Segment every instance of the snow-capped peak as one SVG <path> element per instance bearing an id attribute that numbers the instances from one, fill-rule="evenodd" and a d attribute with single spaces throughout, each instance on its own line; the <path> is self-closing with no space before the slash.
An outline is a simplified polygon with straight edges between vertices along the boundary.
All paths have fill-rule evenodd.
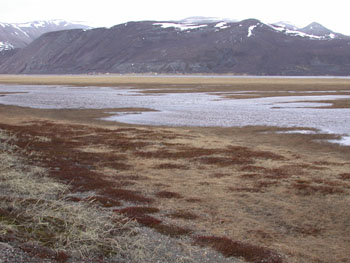
<path id="1" fill-rule="evenodd" d="M 0 23 L 0 27 L 3 27 L 4 28 L 8 26 L 10 24 L 4 23 Z"/>
<path id="2" fill-rule="evenodd" d="M 307 34 L 310 34 L 318 36 L 325 36 L 330 34 L 333 33 L 332 31 L 318 23 L 314 22 L 310 24 L 303 28 L 299 29 L 302 33 L 303 32 Z"/>
<path id="3" fill-rule="evenodd" d="M 83 29 L 91 29 L 91 27 L 82 24 L 78 22 L 71 22 L 59 19 L 43 21 L 34 21 L 23 23 L 0 23 L 0 29 L 4 28 L 5 30 L 0 30 L 0 42 L 1 40 L 0 50 L 7 50 L 15 48 L 22 48 L 43 34 L 48 32 L 55 31 L 80 28 Z"/>
<path id="4" fill-rule="evenodd" d="M 292 30 L 287 28 L 283 26 L 279 26 L 274 24 L 267 25 L 274 30 L 281 32 L 288 35 L 295 36 L 304 37 L 314 39 L 321 39 L 321 37 L 320 36 L 310 35 L 312 34 L 307 34 L 298 30 Z"/>
<path id="5" fill-rule="evenodd" d="M 78 22 L 73 22 L 60 19 L 53 19 L 55 20 L 39 21 L 33 21 L 25 23 L 17 23 L 13 25 L 17 25 L 15 26 L 22 28 L 41 28 L 50 26 L 65 27 L 76 24 L 78 24 Z"/>
<path id="6" fill-rule="evenodd" d="M 303 28 L 297 28 L 297 27 L 290 24 L 287 24 L 283 22 L 278 22 L 280 23 L 268 24 L 268 26 L 274 30 L 281 32 L 288 35 L 302 37 L 317 40 L 325 40 L 334 39 L 340 36 L 340 34 L 335 33 L 328 29 L 317 23 L 313 23 Z"/>

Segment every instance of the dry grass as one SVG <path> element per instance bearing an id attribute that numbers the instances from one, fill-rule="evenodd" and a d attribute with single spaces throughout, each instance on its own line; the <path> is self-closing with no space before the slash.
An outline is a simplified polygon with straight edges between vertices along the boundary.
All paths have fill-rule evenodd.
<path id="1" fill-rule="evenodd" d="M 179 194 L 175 192 L 165 191 L 159 191 L 161 192 L 157 192 L 156 195 L 157 197 L 162 198 L 173 199 L 171 198 L 179 199 L 183 197 Z"/>
<path id="2" fill-rule="evenodd" d="M 188 167 L 184 165 L 173 163 L 164 163 L 157 165 L 153 168 L 158 169 L 180 169 L 184 170 L 188 169 Z"/>
<path id="3" fill-rule="evenodd" d="M 350 173 L 344 173 L 339 175 L 341 179 L 346 180 L 350 180 Z"/>
<path id="4" fill-rule="evenodd" d="M 152 217 L 147 214 L 151 214 L 159 212 L 159 208 L 149 207 L 128 207 L 122 209 L 114 210 L 115 212 L 123 214 L 130 218 L 130 219 L 135 220 L 141 224 L 150 227 L 152 227 L 161 223 L 162 221 L 153 217 Z"/>
<path id="5" fill-rule="evenodd" d="M 148 215 L 160 212 L 159 208 L 149 207 L 128 207 L 123 209 L 115 210 L 115 212 L 120 213 L 125 215 L 131 219 L 135 220 L 142 225 L 146 226 L 153 229 L 162 234 L 172 237 L 179 237 L 185 235 L 189 235 L 192 231 L 189 229 L 185 228 L 175 225 L 169 224 L 165 224 L 159 219 Z"/>
<path id="6" fill-rule="evenodd" d="M 198 216 L 193 213 L 188 211 L 179 210 L 174 212 L 173 212 L 167 215 L 169 217 L 175 219 L 194 220 L 198 218 Z"/>
<path id="7" fill-rule="evenodd" d="M 0 75 L 0 83 L 15 84 L 27 84 L 50 85 L 66 85 L 89 86 L 101 86 L 140 85 L 151 88 L 160 87 L 163 89 L 176 89 L 178 85 L 184 85 L 184 87 L 189 87 L 201 85 L 209 86 L 212 91 L 220 91 L 227 88 L 227 86 L 234 87 L 239 90 L 247 90 L 247 87 L 251 88 L 254 87 L 254 90 L 267 90 L 276 91 L 276 86 L 280 86 L 279 91 L 291 90 L 292 91 L 309 91 L 307 86 L 311 86 L 315 90 L 319 90 L 320 86 L 325 87 L 332 85 L 332 90 L 337 90 L 337 85 L 346 90 L 349 80 L 345 79 L 316 79 L 310 78 L 306 79 L 284 78 L 279 79 L 263 78 L 214 78 L 202 76 L 199 78 L 195 76 L 191 77 L 181 78 L 176 76 L 172 77 L 168 77 L 136 76 L 102 75 L 98 76 L 78 75 L 68 75 L 62 76 L 56 75 L 33 75 L 29 76 L 23 75 Z M 288 85 L 292 89 L 285 89 Z M 217 87 L 222 88 L 218 90 Z"/>
<path id="8" fill-rule="evenodd" d="M 239 99 L 269 97 L 284 96 L 296 96 L 325 95 L 324 90 L 330 91 L 326 95 L 349 95 L 348 86 L 349 88 L 349 79 L 320 79 L 308 78 L 304 79 L 286 78 L 232 78 L 228 77 L 220 78 L 216 78 L 201 76 L 184 77 L 172 76 L 140 76 L 131 75 L 127 76 L 113 75 L 101 75 L 97 76 L 81 75 L 69 75 L 65 76 L 53 75 L 49 76 L 33 75 L 29 76 L 11 75 L 2 75 L 0 78 L 0 83 L 10 84 L 49 85 L 70 85 L 83 87 L 90 86 L 99 87 L 97 86 L 121 87 L 142 89 L 144 94 L 176 93 L 201 92 L 211 92 L 222 96 L 223 99 Z M 349 108 L 349 100 L 337 101 L 330 101 L 333 105 L 329 108 Z M 86 114 L 96 117 L 96 112 L 100 112 L 99 117 L 108 116 L 107 112 L 82 110 L 85 114 L 79 114 L 86 119 Z M 137 110 L 150 110 L 148 109 L 131 109 L 132 111 Z M 68 113 L 65 118 L 71 118 Z M 238 95 L 237 92 L 243 92 Z M 249 93 L 244 92 L 249 91 Z"/>
<path id="9" fill-rule="evenodd" d="M 249 262 L 258 263 L 268 262 L 271 263 L 283 263 L 281 256 L 277 253 L 266 248 L 245 243 L 236 241 L 232 241 L 231 239 L 224 237 L 201 236 L 197 236 L 195 240 L 196 243 L 200 245 L 210 245 L 216 250 L 228 257 L 238 257 L 243 258 Z"/>
<path id="10" fill-rule="evenodd" d="M 132 261 L 143 261 L 140 255 L 144 253 L 141 239 L 137 238 L 131 222 L 126 221 L 110 212 L 103 210 L 89 202 L 70 202 L 64 199 L 69 191 L 68 186 L 46 176 L 47 171 L 43 168 L 27 164 L 24 150 L 17 147 L 12 142 L 17 139 L 0 129 L 0 190 L 1 195 L 0 216 L 0 234 L 2 238 L 9 238 L 29 243 L 23 249 L 43 257 L 55 255 L 56 260 L 64 261 L 70 255 L 77 257 L 90 258 L 109 257 L 117 254 L 119 258 L 128 259 Z M 34 247 L 41 247 L 40 251 Z"/>
<path id="11" fill-rule="evenodd" d="M 100 111 L 45 111 L 7 107 L 1 112 L 2 120 L 14 124 L 3 128 L 17 133 L 18 137 L 16 144 L 32 153 L 31 160 L 40 160 L 50 176 L 71 183 L 73 194 L 85 193 L 90 198 L 90 191 L 96 191 L 96 204 L 113 207 L 125 216 L 166 235 L 191 237 L 201 245 L 212 247 L 228 256 L 235 255 L 252 262 L 273 262 L 270 255 L 276 255 L 275 259 L 293 263 L 326 262 L 350 262 L 348 251 L 350 231 L 348 223 L 350 216 L 349 198 L 350 188 L 349 174 L 350 162 L 349 148 L 316 142 L 323 139 L 332 139 L 331 135 L 275 134 L 284 129 L 273 127 L 218 128 L 167 128 L 141 127 L 107 123 L 93 120 L 104 113 Z M 98 85 L 123 86 L 132 85 L 137 88 L 143 88 L 145 93 L 164 92 L 222 92 L 254 90 L 253 96 L 284 96 L 295 95 L 294 90 L 300 95 L 313 91 L 315 96 L 331 88 L 335 94 L 347 93 L 349 80 L 238 79 L 158 78 L 113 77 L 102 76 L 98 77 L 72 76 L 65 79 L 55 76 L 40 78 L 33 76 L 16 78 L 1 76 L 0 81 L 47 84 L 56 82 L 77 85 L 94 84 Z M 48 118 L 59 122 L 38 122 L 37 118 Z M 30 118 L 36 122 L 17 124 Z M 79 122 L 87 125 L 71 124 Z"/>
<path id="12" fill-rule="evenodd" d="M 6 137 L 6 142 L 11 140 L 12 144 L 5 143 L 0 145 L 7 151 L 6 157 L 12 158 L 18 155 L 8 149 L 16 149 L 22 154 L 30 154 L 30 159 L 20 160 L 32 163 L 40 161 L 45 169 L 35 168 L 35 175 L 30 176 L 22 171 L 32 167 L 27 164 L 17 170 L 23 181 L 14 181 L 7 177 L 1 178 L 0 189 L 6 188 L 8 198 L 2 197 L 5 202 L 0 209 L 0 215 L 2 230 L 0 237 L 4 241 L 9 237 L 22 242 L 31 241 L 20 248 L 36 257 L 51 258 L 64 262 L 71 256 L 87 258 L 113 257 L 126 262 L 152 262 L 156 260 L 173 261 L 176 257 L 170 252 L 163 256 L 164 245 L 160 244 L 150 255 L 146 247 L 150 241 L 143 239 L 139 234 L 136 223 L 151 228 L 161 234 L 171 237 L 189 236 L 193 230 L 164 222 L 147 214 L 159 212 L 159 208 L 149 207 L 129 207 L 112 211 L 100 208 L 121 206 L 123 201 L 135 203 L 152 203 L 152 199 L 142 195 L 137 191 L 116 187 L 127 180 L 134 181 L 143 181 L 147 178 L 136 174 L 110 175 L 105 175 L 95 170 L 113 159 L 101 160 L 93 156 L 91 152 L 105 156 L 103 151 L 95 151 L 89 146 L 90 151 L 83 147 L 78 139 L 91 141 L 81 132 L 90 134 L 91 129 L 84 130 L 82 126 L 57 126 L 47 122 L 38 123 L 44 129 L 37 129 L 37 125 L 12 127 L 4 125 L 8 132 L 3 134 L 16 133 L 17 137 Z M 179 262 L 194 262 L 190 255 L 185 254 L 176 256 Z M 69 190 L 66 184 L 59 183 L 57 179 L 69 182 Z M 67 151 L 63 149 L 68 145 L 75 146 Z M 142 136 L 151 134 L 137 130 Z M 122 145 L 130 145 L 129 149 L 135 150 L 132 143 L 126 144 Z M 96 130 L 110 135 L 108 130 Z M 110 168 L 106 169 L 112 172 L 117 168 Z M 121 128 L 120 132 L 131 132 Z M 188 249 L 193 249 L 190 245 L 186 245 Z M 10 163 L 7 167 L 15 166 Z M 44 136 L 55 135 L 49 138 Z M 117 137 L 126 140 L 123 136 Z M 52 149 L 49 145 L 57 147 Z M 108 143 L 110 138 L 106 136 Z M 98 140 L 99 146 L 102 142 Z M 116 158 L 121 154 L 117 153 Z M 92 191 L 96 193 L 91 195 Z"/>
<path id="13" fill-rule="evenodd" d="M 167 236 L 175 237 L 188 236 L 196 240 L 197 234 L 210 238 L 198 243 L 220 250 L 224 240 L 238 256 L 252 262 L 260 262 L 245 254 L 245 246 L 260 255 L 260 261 L 268 255 L 282 255 L 277 259 L 289 262 L 325 262 L 335 259 L 341 262 L 347 259 L 346 220 L 349 216 L 347 199 L 350 189 L 348 175 L 349 163 L 337 157 L 307 156 L 300 152 L 295 152 L 290 148 L 277 150 L 268 145 L 264 147 L 253 147 L 248 144 L 232 143 L 232 136 L 196 133 L 186 130 L 160 129 L 131 127 L 109 129 L 91 126 L 59 124 L 45 121 L 19 126 L 2 125 L 2 127 L 17 134 L 15 144 L 31 153 L 31 160 L 40 160 L 50 176 L 70 183 L 74 201 L 89 201 L 107 207 L 114 207 L 115 214 L 122 215 Z M 124 166 L 110 166 L 116 162 Z M 80 193 L 86 193 L 86 196 L 78 198 Z M 97 194 L 91 196 L 91 190 Z"/>

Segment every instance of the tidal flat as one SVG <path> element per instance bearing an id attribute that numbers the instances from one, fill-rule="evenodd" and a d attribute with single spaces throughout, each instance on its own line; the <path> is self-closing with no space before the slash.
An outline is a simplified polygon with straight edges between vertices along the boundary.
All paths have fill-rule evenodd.
<path id="1" fill-rule="evenodd" d="M 19 146 L 25 147 L 32 152 L 33 161 L 39 162 L 49 169 L 51 177 L 70 184 L 72 191 L 93 193 L 102 200 L 114 201 L 114 210 L 159 233 L 177 238 L 182 237 L 199 246 L 211 247 L 227 257 L 238 257 L 248 262 L 348 262 L 350 241 L 350 146 L 328 142 L 344 140 L 344 135 L 348 134 L 350 79 L 231 78 L 116 76 L 0 76 L 1 89 L 0 128 L 17 135 Z M 264 121 L 286 112 L 280 120 L 293 125 L 279 125 L 278 121 L 272 122 Z M 241 125 L 217 125 L 224 120 L 242 121 Z M 49 100 L 44 94 L 61 93 L 57 101 Z M 172 116 L 180 117 L 177 123 L 166 123 Z M 104 93 L 105 97 L 96 104 L 95 98 Z M 307 116 L 307 121 L 300 123 L 301 116 Z M 325 119 L 333 122 L 325 128 Z M 59 106 L 59 101 L 65 101 L 64 107 Z M 67 95 L 74 104 L 67 103 Z M 50 139 L 38 141 L 43 137 Z M 29 87 L 25 91 L 22 85 Z"/>

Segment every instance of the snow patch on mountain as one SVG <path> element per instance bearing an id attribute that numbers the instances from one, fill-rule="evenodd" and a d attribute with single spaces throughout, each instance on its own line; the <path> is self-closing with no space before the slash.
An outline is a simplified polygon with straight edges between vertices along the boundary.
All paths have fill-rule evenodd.
<path id="1" fill-rule="evenodd" d="M 207 25 L 198 25 L 190 24 L 174 23 L 166 22 L 164 23 L 156 23 L 152 24 L 155 26 L 159 26 L 163 28 L 172 28 L 178 29 L 182 31 L 189 30 L 197 29 L 200 28 L 209 26 Z"/>
<path id="2" fill-rule="evenodd" d="M 247 37 L 251 37 L 253 34 L 253 30 L 259 25 L 253 25 L 248 28 L 248 33 Z"/>
<path id="3" fill-rule="evenodd" d="M 315 39 L 317 40 L 328 39 L 330 36 L 329 37 L 325 36 L 319 36 L 313 35 L 298 31 L 299 30 L 295 30 L 287 29 L 288 28 L 281 26 L 273 25 L 269 24 L 271 25 L 267 25 L 274 30 L 281 32 L 285 34 L 293 36 L 297 36 L 305 38 Z M 332 33 L 333 38 L 335 37 L 334 33 L 333 35 Z"/>
<path id="4" fill-rule="evenodd" d="M 291 30 L 297 31 L 300 28 L 288 21 L 280 21 L 272 24 L 274 25 L 285 28 Z"/>
<path id="5" fill-rule="evenodd" d="M 73 22 L 57 19 L 56 20 L 40 21 L 34 21 L 23 23 L 0 23 L 0 42 L 2 43 L 1 48 L 2 50 L 6 50 L 14 48 L 22 48 L 29 44 L 35 39 L 45 33 L 53 31 L 57 31 L 62 30 L 79 28 L 86 29 L 91 29 L 91 27 L 81 24 L 78 22 Z"/>
<path id="6" fill-rule="evenodd" d="M 19 27 L 24 28 L 34 27 L 37 28 L 42 27 L 47 23 L 41 22 L 43 21 L 40 21 L 36 22 L 25 23 L 15 24 Z"/>
<path id="7" fill-rule="evenodd" d="M 14 49 L 14 46 L 11 44 L 7 42 L 0 42 L 0 52 L 2 51 Z"/>
<path id="8" fill-rule="evenodd" d="M 12 24 L 20 28 L 41 28 L 49 26 L 57 26 L 66 27 L 70 25 L 75 24 L 74 22 L 71 22 L 59 19 L 55 19 L 57 20 L 39 21 L 35 21 L 24 23 L 20 23 Z"/>
<path id="9" fill-rule="evenodd" d="M 216 24 L 215 27 L 216 28 L 220 29 L 224 29 L 229 28 L 229 25 L 225 22 L 220 22 Z"/>

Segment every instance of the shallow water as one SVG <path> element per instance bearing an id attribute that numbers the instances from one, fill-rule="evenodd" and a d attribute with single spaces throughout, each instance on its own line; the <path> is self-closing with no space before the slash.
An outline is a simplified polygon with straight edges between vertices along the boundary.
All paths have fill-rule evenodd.
<path id="1" fill-rule="evenodd" d="M 174 126 L 222 126 L 226 127 L 235 126 L 261 125 L 287 127 L 304 127 L 315 128 L 328 133 L 344 135 L 343 140 L 336 141 L 346 145 L 350 145 L 348 138 L 350 134 L 350 109 L 322 109 L 314 108 L 330 104 L 309 101 L 332 100 L 350 98 L 348 95 L 296 96 L 259 98 L 255 99 L 224 99 L 217 94 L 197 93 L 152 94 L 144 95 L 135 90 L 122 89 L 105 87 L 101 88 L 87 87 L 81 88 L 61 86 L 36 86 L 0 85 L 0 92 L 28 92 L 19 94 L 12 94 L 0 97 L 0 103 L 10 105 L 45 109 L 64 108 L 121 108 L 130 107 L 147 108 L 158 110 L 157 112 L 145 112 L 137 114 L 124 114 L 118 113 L 105 119 L 112 121 L 116 121 L 137 124 Z"/>

